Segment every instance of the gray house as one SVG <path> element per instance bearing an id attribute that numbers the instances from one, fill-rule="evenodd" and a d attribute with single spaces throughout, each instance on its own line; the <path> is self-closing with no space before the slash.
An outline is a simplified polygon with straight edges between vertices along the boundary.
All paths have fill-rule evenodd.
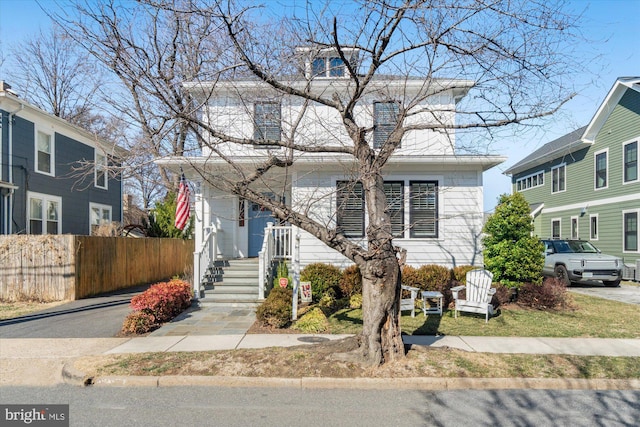
<path id="1" fill-rule="evenodd" d="M 623 258 L 626 265 L 635 265 L 640 258 L 640 178 L 638 168 L 638 150 L 640 142 L 640 77 L 618 78 L 588 125 L 546 144 L 505 171 L 512 179 L 513 190 L 521 192 L 530 204 L 535 223 L 535 232 L 538 236 L 548 238 L 579 238 L 591 241 L 604 252 Z"/>
<path id="2" fill-rule="evenodd" d="M 117 166 L 126 151 L 114 145 L 98 139 L 93 135 L 26 102 L 15 94 L 5 82 L 0 81 L 0 234 L 66 234 L 89 235 L 94 227 L 105 222 L 122 220 L 122 182 L 119 174 L 113 174 L 111 166 Z"/>

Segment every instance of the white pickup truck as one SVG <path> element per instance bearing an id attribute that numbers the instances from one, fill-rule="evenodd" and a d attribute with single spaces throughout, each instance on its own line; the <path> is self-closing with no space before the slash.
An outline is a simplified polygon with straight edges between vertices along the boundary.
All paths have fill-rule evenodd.
<path id="1" fill-rule="evenodd" d="M 608 287 L 615 287 L 619 285 L 622 276 L 623 260 L 614 256 L 603 254 L 588 241 L 580 240 L 551 239 L 553 240 L 542 240 L 545 246 L 545 261 L 542 274 L 549 277 L 556 277 L 562 281 L 568 286 L 573 282 L 598 280 Z"/>

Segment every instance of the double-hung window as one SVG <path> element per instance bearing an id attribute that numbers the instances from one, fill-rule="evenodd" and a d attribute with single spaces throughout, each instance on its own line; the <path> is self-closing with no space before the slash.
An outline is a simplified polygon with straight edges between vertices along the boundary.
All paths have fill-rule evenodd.
<path id="1" fill-rule="evenodd" d="M 562 192 L 566 190 L 566 166 L 567 165 L 563 164 L 552 169 L 552 193 Z"/>
<path id="2" fill-rule="evenodd" d="M 94 230 L 101 225 L 110 223 L 112 218 L 112 207 L 108 205 L 104 205 L 95 203 L 90 203 L 90 221 L 91 233 L 93 234 Z"/>
<path id="3" fill-rule="evenodd" d="M 628 143 L 624 145 L 623 152 L 623 173 L 624 183 L 638 181 L 638 141 L 634 141 Z"/>
<path id="4" fill-rule="evenodd" d="M 638 219 L 640 211 L 633 211 L 623 212 L 623 252 L 639 252 L 639 235 L 640 233 L 638 225 Z"/>
<path id="5" fill-rule="evenodd" d="M 279 102 L 258 102 L 254 104 L 254 139 L 258 141 L 281 141 L 281 107 Z"/>
<path id="6" fill-rule="evenodd" d="M 438 181 L 412 181 L 410 184 L 410 222 L 411 226 L 410 237 L 415 238 L 431 238 L 438 237 Z"/>
<path id="7" fill-rule="evenodd" d="M 363 237 L 365 229 L 364 212 L 364 197 L 363 186 L 361 182 L 343 181 L 337 181 L 337 225 L 338 231 L 343 233 L 347 237 Z"/>
<path id="8" fill-rule="evenodd" d="M 108 178 L 107 169 L 108 165 L 107 160 L 107 156 L 96 151 L 95 156 L 95 166 L 94 170 L 95 176 L 95 186 L 99 188 L 108 189 Z"/>
<path id="9" fill-rule="evenodd" d="M 28 234 L 61 234 L 61 197 L 28 192 L 28 216 L 29 220 L 28 229 Z"/>
<path id="10" fill-rule="evenodd" d="M 389 181 L 384 183 L 384 190 L 388 208 L 388 212 L 390 216 L 393 236 L 402 238 L 404 234 L 404 181 Z"/>
<path id="11" fill-rule="evenodd" d="M 602 151 L 595 154 L 595 189 L 607 188 L 608 184 L 608 162 L 607 151 Z"/>
<path id="12" fill-rule="evenodd" d="M 551 225 L 552 231 L 552 238 L 555 239 L 560 239 L 561 235 L 561 220 L 559 219 L 552 219 Z"/>
<path id="13" fill-rule="evenodd" d="M 398 122 L 399 110 L 399 104 L 396 102 L 374 102 L 373 107 L 374 122 L 373 141 L 373 145 L 374 149 L 381 148 L 388 139 Z"/>
<path id="14" fill-rule="evenodd" d="M 55 175 L 54 164 L 54 143 L 52 135 L 39 130 L 36 133 L 35 168 L 37 172 L 49 175 Z"/>

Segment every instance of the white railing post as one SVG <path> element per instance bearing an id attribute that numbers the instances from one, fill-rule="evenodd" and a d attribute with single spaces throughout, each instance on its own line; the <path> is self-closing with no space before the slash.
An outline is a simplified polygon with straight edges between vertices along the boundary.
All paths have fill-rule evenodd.
<path id="1" fill-rule="evenodd" d="M 213 225 L 211 228 L 206 228 L 202 231 L 209 231 L 206 235 L 199 246 L 196 246 L 196 251 L 194 251 L 194 271 L 193 275 L 194 299 L 200 299 L 200 287 L 209 266 L 214 261 L 216 237 L 217 231 Z"/>

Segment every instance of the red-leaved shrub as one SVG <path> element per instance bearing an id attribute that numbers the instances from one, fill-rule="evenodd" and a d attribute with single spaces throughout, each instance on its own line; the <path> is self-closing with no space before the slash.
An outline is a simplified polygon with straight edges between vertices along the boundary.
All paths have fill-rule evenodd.
<path id="1" fill-rule="evenodd" d="M 153 285 L 144 292 L 132 298 L 131 303 L 131 307 L 137 311 L 142 311 L 153 315 L 157 323 L 161 323 L 166 322 L 172 319 L 185 309 L 191 305 L 192 291 L 190 284 L 184 281 L 175 279 L 168 282 L 162 282 Z"/>
<path id="2" fill-rule="evenodd" d="M 122 332 L 125 334 L 143 334 L 151 331 L 159 326 L 153 314 L 146 311 L 134 311 L 126 317 L 123 323 Z"/>

